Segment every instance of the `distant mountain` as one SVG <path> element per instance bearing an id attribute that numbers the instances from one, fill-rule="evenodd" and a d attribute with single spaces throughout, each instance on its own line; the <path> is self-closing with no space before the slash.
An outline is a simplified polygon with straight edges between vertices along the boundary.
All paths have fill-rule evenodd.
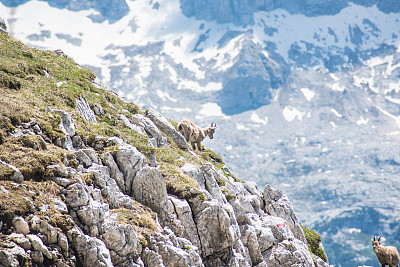
<path id="1" fill-rule="evenodd" d="M 121 10 L 120 17 L 107 18 L 106 12 L 94 1 L 84 1 L 81 10 L 71 10 L 72 1 L 67 1 L 58 9 L 43 1 L 29 1 L 12 8 L 3 0 L 0 10 L 8 22 L 10 33 L 36 47 L 61 49 L 80 63 L 91 67 L 114 91 L 144 107 L 155 107 L 176 122 L 187 116 L 203 127 L 215 121 L 218 127 L 215 138 L 203 143 L 224 156 L 231 169 L 241 177 L 251 177 L 263 186 L 267 182 L 284 189 L 299 212 L 298 216 L 304 224 L 316 229 L 328 240 L 324 243 L 331 262 L 337 266 L 377 265 L 377 261 L 370 245 L 370 235 L 383 235 L 394 245 L 400 246 L 398 196 L 400 189 L 397 185 L 400 162 L 396 152 L 399 148 L 400 79 L 400 3 L 395 1 L 192 1 L 163 0 L 159 1 L 122 1 L 113 8 Z M 26 15 L 28 13 L 47 14 L 38 19 Z M 93 20 L 101 16 L 104 20 Z"/>

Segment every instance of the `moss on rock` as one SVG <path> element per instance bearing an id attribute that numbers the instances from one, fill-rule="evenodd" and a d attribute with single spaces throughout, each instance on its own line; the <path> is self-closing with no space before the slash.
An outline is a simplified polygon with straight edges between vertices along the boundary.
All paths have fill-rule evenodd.
<path id="1" fill-rule="evenodd" d="M 321 239 L 320 235 L 315 232 L 316 231 L 311 230 L 306 227 L 302 225 L 301 226 L 305 235 L 309 249 L 311 253 L 321 258 L 323 261 L 328 262 L 328 260 L 325 252 L 321 245 Z"/>

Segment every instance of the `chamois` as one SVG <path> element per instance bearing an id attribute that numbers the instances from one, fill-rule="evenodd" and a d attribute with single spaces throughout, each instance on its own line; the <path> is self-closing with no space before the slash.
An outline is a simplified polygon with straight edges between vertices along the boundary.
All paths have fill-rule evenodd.
<path id="1" fill-rule="evenodd" d="M 187 119 L 183 119 L 185 120 L 180 121 L 178 125 L 178 131 L 183 135 L 187 142 L 191 143 L 193 150 L 195 150 L 195 144 L 197 144 L 197 148 L 201 151 L 201 143 L 208 135 L 210 139 L 213 139 L 213 135 L 215 131 L 216 127 L 216 124 L 212 122 L 210 126 L 205 128 L 201 128 L 197 126 L 189 120 Z"/>
<path id="2" fill-rule="evenodd" d="M 371 239 L 373 247 L 373 251 L 374 251 L 382 267 L 385 267 L 386 265 L 390 267 L 399 267 L 399 253 L 396 247 L 390 246 L 381 246 L 381 240 L 380 242 L 381 237 L 379 237 L 377 241 L 375 236 L 374 235 L 374 239 Z"/>

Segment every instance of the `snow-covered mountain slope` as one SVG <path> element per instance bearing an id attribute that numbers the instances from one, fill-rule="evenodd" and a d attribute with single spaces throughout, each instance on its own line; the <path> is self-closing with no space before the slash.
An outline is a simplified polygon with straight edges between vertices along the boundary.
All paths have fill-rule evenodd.
<path id="1" fill-rule="evenodd" d="M 147 107 L 155 107 L 175 121 L 188 117 L 203 126 L 216 121 L 218 128 L 214 140 L 207 140 L 203 143 L 225 157 L 232 170 L 243 177 L 251 177 L 261 185 L 268 182 L 283 189 L 293 201 L 301 220 L 321 233 L 331 262 L 337 266 L 376 265 L 376 259 L 370 247 L 369 237 L 374 234 L 386 236 L 388 242 L 400 240 L 400 231 L 397 222 L 400 216 L 398 176 L 400 169 L 400 159 L 396 152 L 400 150 L 400 16 L 398 3 L 391 1 L 391 10 L 380 1 L 338 1 L 336 10 L 324 6 L 308 0 L 299 10 L 299 1 L 271 1 L 274 5 L 267 8 L 249 9 L 242 5 L 243 17 L 224 23 L 213 13 L 202 18 L 184 8 L 191 1 L 163 0 L 159 1 L 119 1 L 110 6 L 110 10 L 120 10 L 120 17 L 108 14 L 94 1 L 71 1 L 63 6 L 52 6 L 44 1 L 23 1 L 12 6 L 8 1 L 0 1 L 0 15 L 6 19 L 11 34 L 34 46 L 49 49 L 61 49 L 79 63 L 93 68 L 109 87 L 129 100 Z M 203 11 L 210 10 L 211 2 L 220 3 L 217 10 L 224 10 L 222 1 L 197 1 L 204 3 Z M 181 4 L 186 16 L 181 12 Z"/>

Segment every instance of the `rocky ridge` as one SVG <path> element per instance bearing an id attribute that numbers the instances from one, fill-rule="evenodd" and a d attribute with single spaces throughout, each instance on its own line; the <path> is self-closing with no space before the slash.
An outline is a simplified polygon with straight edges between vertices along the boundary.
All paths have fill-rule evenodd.
<path id="1" fill-rule="evenodd" d="M 79 66 L 61 52 L 43 51 L 30 48 L 0 32 L 0 92 L 0 124 L 0 264 L 7 266 L 197 266 L 328 266 L 326 256 L 321 251 L 320 238 L 313 241 L 307 229 L 307 239 L 289 200 L 280 190 L 268 185 L 261 191 L 254 182 L 243 182 L 235 178 L 217 155 L 208 150 L 196 153 L 189 150 L 189 146 L 170 121 L 153 109 L 143 111 L 117 97 L 105 88 L 92 72 Z"/>

